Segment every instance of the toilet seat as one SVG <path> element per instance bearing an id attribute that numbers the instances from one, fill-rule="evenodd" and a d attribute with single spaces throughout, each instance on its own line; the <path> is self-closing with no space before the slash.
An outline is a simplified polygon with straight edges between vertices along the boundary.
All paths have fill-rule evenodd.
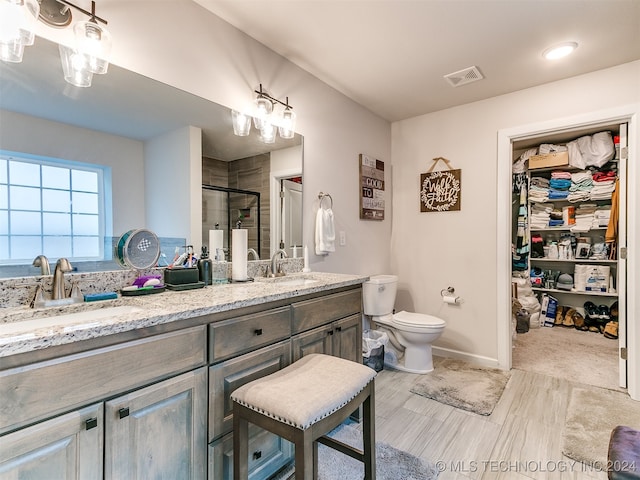
<path id="1" fill-rule="evenodd" d="M 444 320 L 431 315 L 411 312 L 402 311 L 393 315 L 393 322 L 400 327 L 403 327 L 415 329 L 430 330 L 434 329 L 436 330 L 444 328 L 446 324 Z"/>

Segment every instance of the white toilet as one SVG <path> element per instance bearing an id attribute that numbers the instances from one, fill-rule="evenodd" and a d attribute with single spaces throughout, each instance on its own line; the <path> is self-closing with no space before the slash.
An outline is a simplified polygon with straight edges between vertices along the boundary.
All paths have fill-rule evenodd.
<path id="1" fill-rule="evenodd" d="M 389 336 L 391 350 L 397 355 L 398 361 L 395 365 L 385 361 L 385 365 L 391 368 L 412 373 L 423 374 L 433 371 L 432 348 L 432 343 L 440 337 L 446 325 L 445 320 L 429 315 L 402 311 L 393 315 L 394 305 L 397 287 L 397 275 L 375 275 L 363 284 L 363 292 L 364 314 L 370 317 L 372 329 L 385 331 Z"/>

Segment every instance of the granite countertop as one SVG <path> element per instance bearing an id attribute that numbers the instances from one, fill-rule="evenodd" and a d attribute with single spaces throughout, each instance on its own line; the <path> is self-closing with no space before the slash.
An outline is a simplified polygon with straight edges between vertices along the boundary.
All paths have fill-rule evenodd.
<path id="1" fill-rule="evenodd" d="M 186 319 L 295 297 L 363 283 L 369 278 L 365 276 L 314 272 L 293 274 L 272 279 L 257 279 L 253 282 L 214 285 L 192 290 L 166 291 L 150 295 L 118 297 L 117 299 L 38 309 L 22 307 L 0 309 L 0 358 L 46 348 Z M 80 312 L 95 312 L 92 316 Z"/>

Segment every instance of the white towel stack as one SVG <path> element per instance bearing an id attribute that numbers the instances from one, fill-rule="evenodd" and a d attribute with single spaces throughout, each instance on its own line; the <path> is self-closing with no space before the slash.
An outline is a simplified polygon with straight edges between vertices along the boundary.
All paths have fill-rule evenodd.
<path id="1" fill-rule="evenodd" d="M 530 229 L 540 229 L 547 228 L 549 224 L 550 215 L 553 209 L 553 205 L 546 203 L 539 203 L 535 204 L 532 204 L 531 208 L 530 223 Z"/>
<path id="2" fill-rule="evenodd" d="M 580 204 L 576 209 L 575 215 L 576 221 L 575 225 L 569 229 L 573 232 L 588 232 L 592 228 L 594 219 L 594 214 L 596 210 L 597 206 L 596 204 Z"/>
<path id="3" fill-rule="evenodd" d="M 315 245 L 315 250 L 317 255 L 327 255 L 332 252 L 335 252 L 335 239 L 334 214 L 330 208 L 326 208 L 319 207 L 316 218 Z"/>
<path id="4" fill-rule="evenodd" d="M 592 226 L 594 228 L 602 228 L 608 226 L 611 212 L 611 205 L 603 205 L 597 207 L 594 213 L 593 221 Z"/>

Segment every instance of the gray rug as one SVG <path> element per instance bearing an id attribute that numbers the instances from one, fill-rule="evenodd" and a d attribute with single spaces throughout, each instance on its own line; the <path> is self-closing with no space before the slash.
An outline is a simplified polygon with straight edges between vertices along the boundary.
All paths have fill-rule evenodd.
<path id="1" fill-rule="evenodd" d="M 598 464 L 606 467 L 609 440 L 611 432 L 617 425 L 626 425 L 640 430 L 640 403 L 633 400 L 625 394 L 617 391 L 603 389 L 574 387 L 571 391 L 563 437 L 562 452 L 568 457 L 587 464 Z"/>
<path id="2" fill-rule="evenodd" d="M 413 393 L 430 398 L 436 401 L 481 415 L 490 415 L 499 400 L 510 377 L 510 373 L 503 370 L 477 366 L 456 359 L 434 357 L 434 372 L 418 376 L 410 390 Z"/>
<path id="3" fill-rule="evenodd" d="M 376 480 L 433 480 L 437 479 L 439 472 L 435 465 L 382 442 L 376 442 Z M 319 460 L 318 469 L 318 480 L 355 480 L 364 478 L 364 468 L 362 463 L 321 444 L 317 447 Z M 331 437 L 358 448 L 362 449 L 362 432 L 349 424 L 343 424 L 330 433 Z M 277 478 L 291 479 L 294 472 L 293 468 L 286 472 L 282 472 Z"/>

